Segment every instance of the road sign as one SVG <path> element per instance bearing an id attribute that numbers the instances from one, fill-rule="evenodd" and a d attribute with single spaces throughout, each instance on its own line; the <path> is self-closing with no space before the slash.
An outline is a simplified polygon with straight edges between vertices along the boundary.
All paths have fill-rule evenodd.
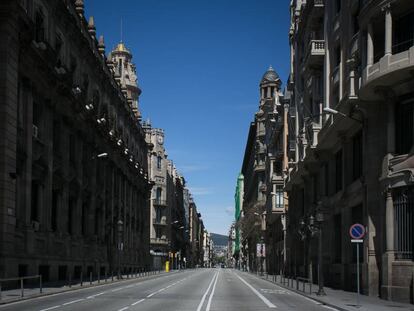
<path id="1" fill-rule="evenodd" d="M 351 226 L 349 230 L 350 237 L 353 239 L 358 240 L 362 239 L 365 235 L 365 228 L 362 224 L 356 223 Z"/>
<path id="2" fill-rule="evenodd" d="M 351 243 L 355 243 L 357 256 L 357 272 L 356 276 L 357 290 L 357 304 L 355 305 L 359 306 L 360 283 L 359 277 L 360 273 L 359 260 L 359 247 L 362 242 L 363 244 L 363 239 L 365 235 L 365 227 L 361 224 L 357 223 L 352 225 L 351 226 L 349 230 L 349 234 L 351 238 Z"/>

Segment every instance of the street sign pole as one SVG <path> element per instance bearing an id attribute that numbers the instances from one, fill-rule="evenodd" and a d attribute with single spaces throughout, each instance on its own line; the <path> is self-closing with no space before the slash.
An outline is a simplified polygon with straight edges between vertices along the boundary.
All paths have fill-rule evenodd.
<path id="1" fill-rule="evenodd" d="M 360 276 L 359 267 L 359 247 L 360 243 L 354 243 L 356 244 L 357 256 L 357 307 L 359 307 L 359 302 L 360 286 L 360 281 L 359 274 Z"/>
<path id="2" fill-rule="evenodd" d="M 354 224 L 350 227 L 349 232 L 352 243 L 356 244 L 357 267 L 357 271 L 356 275 L 357 280 L 357 286 L 356 307 L 359 307 L 360 284 L 360 273 L 359 246 L 362 242 L 363 244 L 363 239 L 365 235 L 365 228 L 363 225 L 359 224 Z"/>

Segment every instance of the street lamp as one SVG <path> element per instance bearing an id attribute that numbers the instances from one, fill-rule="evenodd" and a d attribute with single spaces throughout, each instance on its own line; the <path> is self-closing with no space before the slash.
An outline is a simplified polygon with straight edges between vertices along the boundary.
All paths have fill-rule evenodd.
<path id="1" fill-rule="evenodd" d="M 322 242 L 323 244 L 322 235 L 323 237 L 322 230 L 322 224 L 324 220 L 324 216 L 322 211 L 318 210 L 315 216 L 311 215 L 308 219 L 308 224 L 306 224 L 305 220 L 301 219 L 299 223 L 299 228 L 298 232 L 300 236 L 301 240 L 305 240 L 308 233 L 310 233 L 310 237 L 317 235 L 318 237 L 318 290 L 317 295 L 322 296 L 327 295 L 324 291 L 324 282 L 323 265 Z M 305 261 L 306 256 L 304 256 Z M 306 263 L 304 261 L 304 266 Z"/>
<path id="2" fill-rule="evenodd" d="M 322 238 L 322 224 L 324 220 L 324 216 L 322 212 L 320 210 L 316 212 L 316 216 L 315 218 L 312 214 L 309 218 L 309 228 L 313 236 L 314 235 L 318 234 L 318 290 L 317 295 L 322 296 L 327 295 L 324 291 L 324 285 L 323 264 L 322 243 L 323 243 Z"/>
<path id="3" fill-rule="evenodd" d="M 117 224 L 118 240 L 118 279 L 120 279 L 121 275 L 121 270 L 120 272 L 121 266 L 121 252 L 123 247 L 122 242 L 123 227 L 123 223 L 122 220 L 118 220 Z"/>
<path id="4" fill-rule="evenodd" d="M 363 122 L 362 120 L 355 118 L 339 111 L 328 107 L 325 107 L 323 110 L 324 112 L 328 114 L 337 115 L 337 114 L 343 116 L 343 117 L 351 119 L 358 122 L 362 124 Z"/>

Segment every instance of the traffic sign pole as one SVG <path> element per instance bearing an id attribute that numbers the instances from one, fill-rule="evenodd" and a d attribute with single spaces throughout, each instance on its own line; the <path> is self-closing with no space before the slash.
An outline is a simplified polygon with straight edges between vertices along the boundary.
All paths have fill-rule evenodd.
<path id="1" fill-rule="evenodd" d="M 357 307 L 359 307 L 359 303 L 360 287 L 360 280 L 359 276 L 360 274 L 359 269 L 360 271 L 359 264 L 359 247 L 360 243 L 354 243 L 356 244 L 357 254 Z"/>
<path id="2" fill-rule="evenodd" d="M 354 224 L 350 227 L 349 232 L 351 238 L 351 242 L 356 244 L 357 265 L 357 276 L 356 274 L 357 280 L 357 300 L 356 307 L 359 307 L 360 284 L 360 268 L 359 251 L 360 253 L 359 247 L 362 242 L 363 244 L 363 239 L 365 235 L 365 228 L 363 225 L 356 223 L 358 224 Z"/>

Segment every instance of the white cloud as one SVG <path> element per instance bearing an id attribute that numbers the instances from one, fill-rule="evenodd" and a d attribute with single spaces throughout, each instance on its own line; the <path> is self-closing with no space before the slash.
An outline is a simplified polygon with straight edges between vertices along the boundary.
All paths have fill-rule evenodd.
<path id="1" fill-rule="evenodd" d="M 225 208 L 225 213 L 229 215 L 233 215 L 234 213 L 234 208 L 233 206 L 229 206 Z"/>
<path id="2" fill-rule="evenodd" d="M 210 188 L 202 187 L 189 187 L 190 193 L 195 196 L 200 195 L 207 195 L 212 194 L 212 192 Z"/>
<path id="3" fill-rule="evenodd" d="M 207 170 L 208 167 L 204 165 L 182 165 L 184 166 L 180 166 L 180 170 L 185 173 L 199 171 Z"/>

